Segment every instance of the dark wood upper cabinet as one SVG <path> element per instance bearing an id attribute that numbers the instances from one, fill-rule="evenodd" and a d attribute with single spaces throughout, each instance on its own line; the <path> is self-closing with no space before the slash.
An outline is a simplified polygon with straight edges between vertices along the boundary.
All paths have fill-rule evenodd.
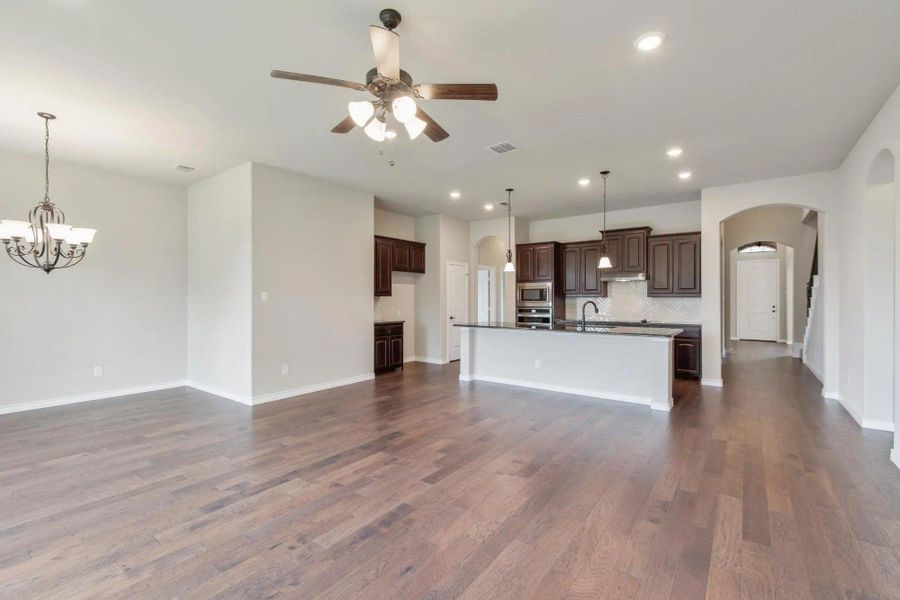
<path id="1" fill-rule="evenodd" d="M 651 230 L 649 227 L 642 227 L 607 231 L 607 239 L 608 255 L 612 263 L 613 267 L 604 271 L 602 275 L 612 277 L 635 275 L 646 273 L 647 267 L 646 249 L 648 236 Z"/>
<path id="2" fill-rule="evenodd" d="M 530 282 L 534 281 L 534 247 L 531 245 L 517 245 L 516 252 L 516 278 L 517 282 Z"/>
<path id="3" fill-rule="evenodd" d="M 391 271 L 398 271 L 420 273 L 425 273 L 425 244 L 423 243 L 380 236 L 375 236 L 375 291 L 375 296 L 392 296 Z"/>
<path id="4" fill-rule="evenodd" d="M 564 281 L 563 295 L 568 296 L 584 296 L 607 297 L 607 283 L 602 281 L 600 277 L 601 272 L 597 268 L 599 261 L 601 247 L 599 241 L 564 244 L 562 252 L 563 259 Z"/>
<path id="5" fill-rule="evenodd" d="M 543 245 L 538 245 L 534 247 L 534 277 L 533 281 L 552 281 L 554 276 L 555 258 L 555 244 L 545 244 Z"/>
<path id="6" fill-rule="evenodd" d="M 648 276 L 648 296 L 662 296 L 671 295 L 674 290 L 673 274 L 672 270 L 674 265 L 673 256 L 673 240 L 666 236 L 651 236 L 648 242 L 648 257 L 649 261 Z"/>
<path id="7" fill-rule="evenodd" d="M 701 278 L 700 263 L 701 241 L 700 233 L 685 233 L 680 234 L 652 236 L 648 239 L 649 269 L 648 296 L 661 297 L 701 297 Z"/>
<path id="8" fill-rule="evenodd" d="M 411 263 L 410 252 L 410 246 L 409 242 L 402 240 L 391 240 L 393 252 L 392 265 L 392 270 L 399 271 L 409 271 Z"/>
<path id="9" fill-rule="evenodd" d="M 531 244 L 520 244 L 516 246 L 516 282 L 555 282 L 560 275 L 558 269 L 562 270 L 562 256 L 559 243 L 553 242 Z"/>
<path id="10" fill-rule="evenodd" d="M 563 250 L 564 292 L 565 295 L 577 295 L 581 287 L 581 252 L 579 248 L 575 246 L 566 245 Z"/>
<path id="11" fill-rule="evenodd" d="M 374 274 L 374 296 L 390 296 L 392 292 L 391 272 L 392 270 L 392 245 L 391 240 L 377 237 L 376 236 L 374 250 L 375 257 Z"/>

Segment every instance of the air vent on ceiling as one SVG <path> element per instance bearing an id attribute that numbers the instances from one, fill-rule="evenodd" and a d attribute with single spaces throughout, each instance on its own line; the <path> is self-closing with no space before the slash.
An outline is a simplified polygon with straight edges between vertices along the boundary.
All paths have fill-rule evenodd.
<path id="1" fill-rule="evenodd" d="M 505 141 L 486 147 L 490 150 L 498 154 L 503 154 L 515 151 L 520 149 L 509 141 Z"/>
<path id="2" fill-rule="evenodd" d="M 197 168 L 185 165 L 177 165 L 172 168 L 175 170 L 184 173 L 193 173 L 197 171 Z"/>

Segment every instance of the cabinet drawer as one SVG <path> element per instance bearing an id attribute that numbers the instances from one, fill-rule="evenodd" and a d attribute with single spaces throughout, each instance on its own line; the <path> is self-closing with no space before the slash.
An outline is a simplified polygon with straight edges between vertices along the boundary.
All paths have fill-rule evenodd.
<path id="1" fill-rule="evenodd" d="M 403 333 L 403 324 L 395 324 L 389 326 L 389 334 L 392 335 L 402 335 Z"/>
<path id="2" fill-rule="evenodd" d="M 377 337 L 390 335 L 391 331 L 390 330 L 390 326 L 386 325 L 375 325 L 374 335 Z"/>

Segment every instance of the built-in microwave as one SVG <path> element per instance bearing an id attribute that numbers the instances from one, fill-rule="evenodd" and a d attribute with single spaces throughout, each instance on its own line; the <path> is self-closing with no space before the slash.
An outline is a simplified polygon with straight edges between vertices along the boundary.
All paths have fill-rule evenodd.
<path id="1" fill-rule="evenodd" d="M 550 306 L 553 301 L 552 283 L 548 282 L 540 283 L 519 283 L 517 286 L 517 306 L 527 307 Z"/>

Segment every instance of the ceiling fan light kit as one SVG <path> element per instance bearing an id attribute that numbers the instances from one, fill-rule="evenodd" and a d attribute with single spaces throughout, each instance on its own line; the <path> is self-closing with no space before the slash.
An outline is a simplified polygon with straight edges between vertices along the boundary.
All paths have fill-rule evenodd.
<path id="1" fill-rule="evenodd" d="M 270 73 L 274 78 L 336 86 L 359 91 L 367 91 L 376 97 L 374 101 L 353 101 L 348 104 L 348 116 L 332 129 L 333 133 L 347 133 L 355 127 L 361 127 L 371 139 L 379 142 L 384 141 L 387 113 L 404 126 L 411 140 L 423 133 L 435 143 L 449 137 L 449 133 L 434 121 L 418 104 L 416 100 L 440 100 L 444 99 L 486 101 L 496 101 L 498 96 L 497 86 L 493 83 L 481 84 L 414 84 L 411 75 L 399 67 L 399 35 L 393 30 L 403 21 L 399 11 L 390 8 L 381 10 L 379 16 L 382 26 L 369 26 L 376 67 L 367 72 L 365 84 L 333 78 L 275 70 Z M 380 120 L 380 124 L 372 124 Z"/>

